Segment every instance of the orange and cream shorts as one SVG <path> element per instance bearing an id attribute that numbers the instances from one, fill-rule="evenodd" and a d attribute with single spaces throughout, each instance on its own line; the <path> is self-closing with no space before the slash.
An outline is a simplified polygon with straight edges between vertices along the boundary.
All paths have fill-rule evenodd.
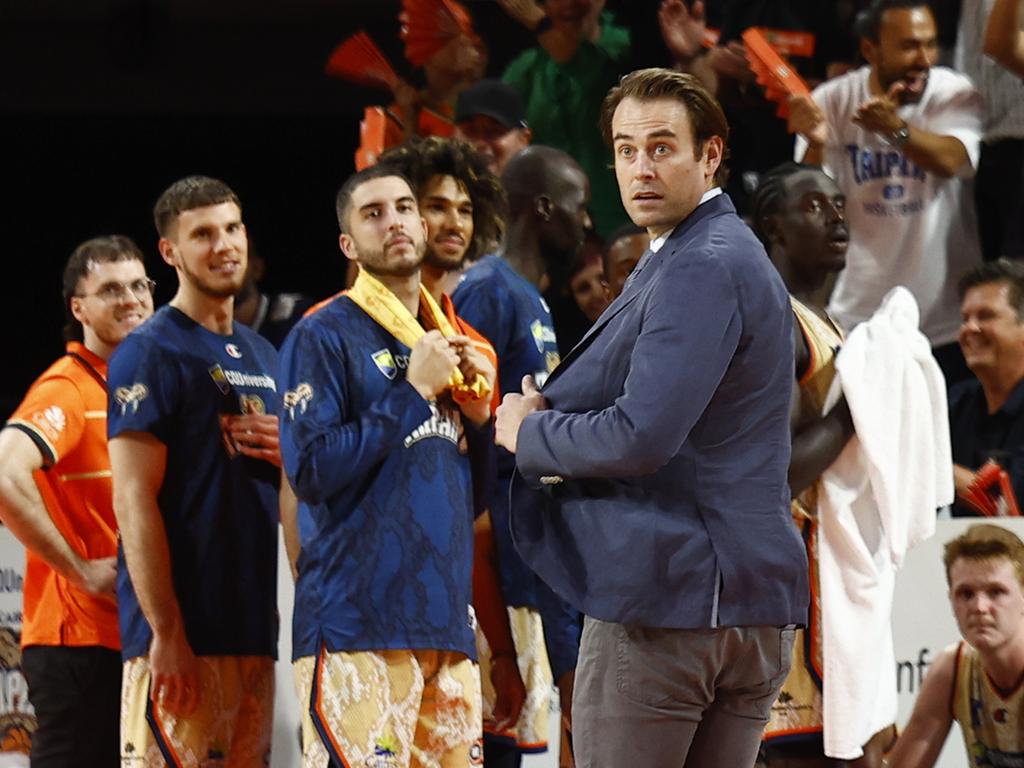
<path id="1" fill-rule="evenodd" d="M 352 768 L 464 768 L 483 765 L 479 671 L 475 662 L 456 652 L 395 650 L 346 652 L 329 652 L 323 649 L 317 657 L 298 658 L 293 665 L 299 702 L 303 710 L 303 768 L 326 768 L 337 765 Z"/>
<path id="2" fill-rule="evenodd" d="M 147 657 L 137 657 L 124 664 L 121 706 L 121 767 L 126 768 L 261 768 L 269 765 L 273 714 L 274 682 L 274 660 L 264 656 L 198 656 L 200 693 L 196 710 L 186 718 L 178 719 L 150 701 L 150 673 Z"/>
<path id="3" fill-rule="evenodd" d="M 492 715 L 495 704 L 495 693 L 490 678 L 490 647 L 478 624 L 476 633 L 483 699 L 484 728 L 488 735 L 500 741 L 513 742 L 524 752 L 542 752 L 548 748 L 549 710 L 553 689 L 553 681 L 546 649 L 541 619 L 536 610 L 525 607 L 509 607 L 508 611 L 510 626 L 520 672 L 527 694 L 526 700 L 517 723 L 511 731 L 497 732 L 488 726 L 494 721 Z"/>
<path id="4" fill-rule="evenodd" d="M 823 729 L 823 706 L 822 691 L 818 681 L 808 668 L 806 661 L 806 630 L 798 629 L 795 637 L 790 670 L 777 699 L 772 705 L 769 722 L 765 728 L 764 741 L 770 741 L 785 737 L 804 736 L 821 733 Z"/>

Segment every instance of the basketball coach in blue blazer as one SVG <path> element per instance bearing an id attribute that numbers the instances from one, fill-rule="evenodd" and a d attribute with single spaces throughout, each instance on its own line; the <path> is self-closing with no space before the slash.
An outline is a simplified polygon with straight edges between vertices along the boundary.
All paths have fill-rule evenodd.
<path id="1" fill-rule="evenodd" d="M 515 543 L 527 562 L 555 591 L 585 614 L 572 714 L 577 765 L 583 768 L 744 768 L 754 765 L 763 726 L 789 668 L 794 625 L 807 621 L 807 559 L 789 513 L 790 406 L 793 377 L 792 316 L 787 291 L 760 244 L 720 188 L 728 127 L 720 106 L 694 77 L 669 70 L 649 69 L 627 74 L 605 99 L 601 125 L 614 150 L 616 173 L 623 203 L 637 225 L 646 227 L 653 241 L 621 293 L 538 391 L 527 376 L 522 395 L 506 395 L 495 422 L 498 442 L 516 454 L 511 521 Z"/>

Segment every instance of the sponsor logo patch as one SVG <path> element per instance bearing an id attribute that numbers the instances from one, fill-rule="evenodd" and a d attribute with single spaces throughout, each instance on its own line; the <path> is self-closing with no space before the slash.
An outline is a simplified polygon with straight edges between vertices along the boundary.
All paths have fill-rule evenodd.
<path id="1" fill-rule="evenodd" d="M 287 412 L 290 418 L 294 420 L 297 408 L 300 415 L 305 413 L 308 405 L 314 397 L 314 391 L 310 384 L 306 383 L 301 383 L 293 390 L 288 390 L 284 393 L 283 402 L 283 407 Z"/>
<path id="2" fill-rule="evenodd" d="M 534 320 L 529 327 L 539 353 L 544 353 L 546 344 L 557 344 L 557 338 L 553 329 L 549 326 L 545 325 L 539 320 Z"/>
<path id="3" fill-rule="evenodd" d="M 228 355 L 235 359 L 242 359 L 242 353 L 236 345 L 232 343 L 227 343 L 225 346 L 225 350 Z"/>
<path id="4" fill-rule="evenodd" d="M 56 405 L 52 405 L 39 412 L 33 414 L 32 421 L 52 440 L 57 439 L 66 425 L 66 418 L 62 409 Z"/>
<path id="5" fill-rule="evenodd" d="M 461 422 L 458 410 L 447 406 L 431 403 L 430 408 L 433 415 L 410 433 L 403 442 L 404 447 L 408 448 L 422 440 L 435 437 L 445 439 L 456 445 L 460 443 Z"/>
<path id="6" fill-rule="evenodd" d="M 126 415 L 130 407 L 132 414 L 137 412 L 139 405 L 149 394 L 148 389 L 143 383 L 136 383 L 128 387 L 118 387 L 114 393 L 114 401 L 120 406 L 121 414 Z"/>
<path id="7" fill-rule="evenodd" d="M 365 768 L 394 768 L 398 765 L 396 757 L 400 746 L 398 740 L 389 733 L 377 739 L 374 745 L 374 754 L 367 757 L 364 761 Z"/>
<path id="8" fill-rule="evenodd" d="M 534 320 L 530 326 L 531 334 L 535 342 L 538 352 L 542 353 L 544 352 L 543 327 L 539 320 Z"/>
<path id="9" fill-rule="evenodd" d="M 262 398 L 257 395 L 242 394 L 239 396 L 240 406 L 242 414 L 266 414 L 265 404 Z"/>
<path id="10" fill-rule="evenodd" d="M 371 358 L 378 369 L 388 380 L 393 380 L 397 374 L 397 365 L 391 352 L 387 349 L 382 349 L 372 353 Z"/>
<path id="11" fill-rule="evenodd" d="M 223 394 L 228 394 L 230 390 L 230 385 L 223 369 L 220 364 L 216 364 L 207 369 L 212 379 L 222 393 Z"/>
<path id="12" fill-rule="evenodd" d="M 251 373 L 229 369 L 225 369 L 219 364 L 215 364 L 207 370 L 211 377 L 223 394 L 228 394 L 231 386 L 267 389 L 273 391 L 277 391 L 276 383 L 272 376 L 262 373 Z"/>

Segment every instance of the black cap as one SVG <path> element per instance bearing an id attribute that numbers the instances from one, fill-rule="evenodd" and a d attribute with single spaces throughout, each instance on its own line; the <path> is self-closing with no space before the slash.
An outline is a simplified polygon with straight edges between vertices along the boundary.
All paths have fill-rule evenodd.
<path id="1" fill-rule="evenodd" d="M 483 79 L 459 94 L 455 114 L 455 123 L 468 120 L 477 115 L 484 115 L 493 118 L 509 129 L 527 127 L 524 108 L 519 93 L 512 87 L 498 79 Z"/>

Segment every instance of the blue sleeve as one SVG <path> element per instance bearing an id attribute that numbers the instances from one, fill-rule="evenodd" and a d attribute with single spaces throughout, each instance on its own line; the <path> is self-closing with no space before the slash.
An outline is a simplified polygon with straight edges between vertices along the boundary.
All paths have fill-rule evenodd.
<path id="1" fill-rule="evenodd" d="M 179 381 L 177 361 L 163 351 L 147 337 L 132 334 L 120 344 L 110 359 L 108 369 L 108 436 L 112 438 L 124 432 L 144 432 L 152 434 L 164 444 L 168 441 L 168 426 L 176 416 L 179 396 Z"/>
<path id="2" fill-rule="evenodd" d="M 502 357 L 507 353 L 514 324 L 514 310 L 511 297 L 504 291 L 497 291 L 487 284 L 499 278 L 492 274 L 488 281 L 478 280 L 460 285 L 452 296 L 452 300 L 458 315 L 489 341 L 493 346 L 498 357 L 499 372 L 502 364 Z"/>
<path id="3" fill-rule="evenodd" d="M 497 483 L 497 452 L 494 440 L 494 423 L 493 418 L 480 428 L 468 421 L 464 420 L 466 438 L 472 478 L 474 519 L 490 509 Z"/>
<path id="4" fill-rule="evenodd" d="M 413 387 L 403 380 L 387 387 L 382 396 L 356 414 L 348 382 L 349 364 L 345 349 L 315 324 L 301 324 L 288 336 L 280 356 L 280 378 L 283 395 L 281 426 L 281 452 L 286 472 L 299 498 L 313 504 L 320 503 L 347 486 L 362 479 L 390 452 L 401 448 L 404 437 L 432 416 L 431 408 Z"/>
<path id="5" fill-rule="evenodd" d="M 596 477 L 634 477 L 655 473 L 678 453 L 690 432 L 707 407 L 726 372 L 738 346 L 742 325 L 736 289 L 728 272 L 718 259 L 699 251 L 666 263 L 644 311 L 640 333 L 630 356 L 630 366 L 622 392 L 610 407 L 585 413 L 562 413 L 555 410 L 535 412 L 524 419 L 518 435 L 517 468 L 528 479 L 552 474 L 575 478 Z"/>

